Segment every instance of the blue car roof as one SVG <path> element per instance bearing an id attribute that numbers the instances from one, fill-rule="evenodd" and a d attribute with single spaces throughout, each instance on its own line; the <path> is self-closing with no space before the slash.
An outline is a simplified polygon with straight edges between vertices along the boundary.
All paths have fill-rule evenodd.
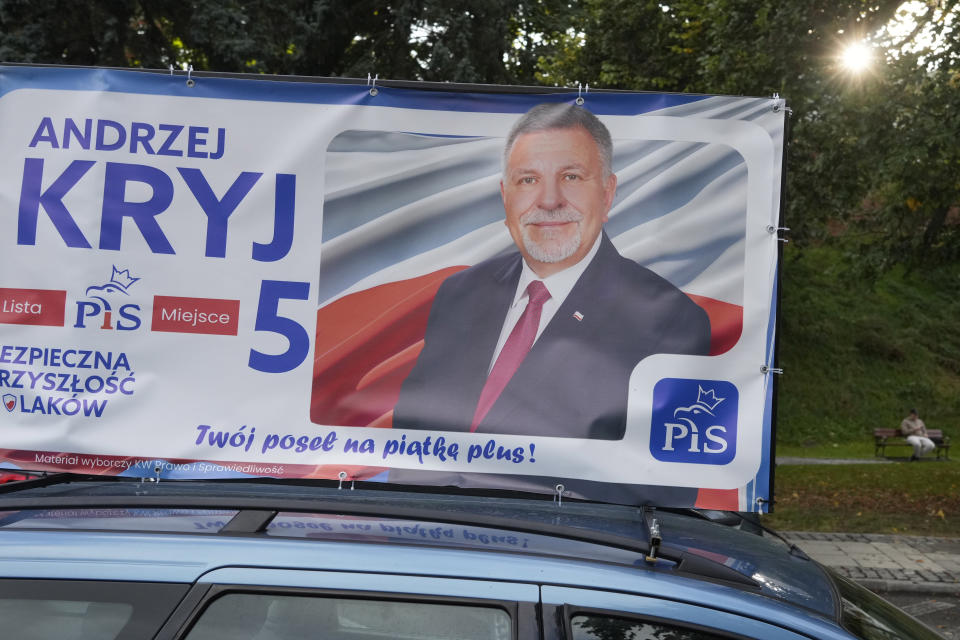
<path id="1" fill-rule="evenodd" d="M 266 482 L 163 482 L 156 484 L 135 481 L 87 480 L 36 485 L 0 494 L 0 552 L 8 578 L 26 549 L 34 549 L 38 558 L 77 554 L 69 566 L 104 567 L 121 574 L 125 564 L 136 568 L 141 580 L 192 582 L 214 567 L 236 565 L 238 556 L 258 566 L 279 567 L 296 555 L 301 569 L 345 570 L 385 548 L 395 563 L 404 558 L 426 558 L 435 576 L 441 565 L 464 577 L 509 579 L 513 576 L 532 575 L 574 585 L 603 568 L 606 577 L 656 593 L 695 580 L 697 589 L 750 599 L 761 595 L 835 620 L 839 606 L 831 579 L 821 567 L 777 537 L 762 531 L 734 514 L 679 512 L 567 501 L 560 505 L 540 499 L 374 490 L 355 490 Z M 655 560 L 651 560 L 650 519 L 658 521 L 661 544 Z M 348 563 L 330 563 L 349 549 L 357 555 Z M 514 573 L 497 568 L 507 553 Z M 154 560 L 145 565 L 142 550 L 148 547 Z M 49 565 L 46 570 L 63 573 L 63 563 Z M 519 561 L 533 574 L 517 573 Z M 582 563 L 592 564 L 594 569 L 584 572 Z M 403 553 L 410 547 L 421 548 L 415 553 Z"/>

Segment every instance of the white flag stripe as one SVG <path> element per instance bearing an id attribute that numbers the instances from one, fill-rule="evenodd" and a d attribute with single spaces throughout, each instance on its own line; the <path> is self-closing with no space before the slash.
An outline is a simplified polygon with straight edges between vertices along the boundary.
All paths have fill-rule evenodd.
<path id="1" fill-rule="evenodd" d="M 319 301 L 323 305 L 348 293 L 385 283 L 420 276 L 452 265 L 471 265 L 513 248 L 504 226 L 499 192 L 502 138 L 447 138 L 389 132 L 350 131 L 335 139 L 328 156 Z M 614 140 L 618 190 L 607 228 L 616 245 L 626 255 L 658 273 L 686 291 L 735 304 L 743 304 L 744 227 L 746 212 L 747 174 L 741 155 L 724 144 L 669 140 Z M 769 131 L 777 126 L 763 117 L 771 112 L 774 101 L 719 97 L 665 109 L 649 115 L 695 115 L 699 117 L 754 121 Z"/>

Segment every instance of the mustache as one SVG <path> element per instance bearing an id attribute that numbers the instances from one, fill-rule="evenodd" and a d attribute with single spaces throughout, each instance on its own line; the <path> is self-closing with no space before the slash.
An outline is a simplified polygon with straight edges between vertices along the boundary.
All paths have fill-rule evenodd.
<path id="1" fill-rule="evenodd" d="M 539 208 L 528 212 L 520 217 L 521 224 L 525 225 L 545 223 L 581 222 L 583 218 L 582 214 L 574 209 L 564 208 L 549 210 Z"/>

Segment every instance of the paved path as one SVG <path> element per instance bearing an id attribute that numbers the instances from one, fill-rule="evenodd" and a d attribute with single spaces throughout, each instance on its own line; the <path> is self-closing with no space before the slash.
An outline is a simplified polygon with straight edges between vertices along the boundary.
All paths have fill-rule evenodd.
<path id="1" fill-rule="evenodd" d="M 858 464 L 891 464 L 900 461 L 884 458 L 858 458 L 854 459 L 838 458 L 812 458 L 789 456 L 780 456 L 775 459 L 776 465 L 825 465 Z"/>
<path id="2" fill-rule="evenodd" d="M 873 534 L 786 532 L 782 534 L 814 559 L 876 592 L 960 593 L 960 538 L 945 538 Z"/>
<path id="3" fill-rule="evenodd" d="M 830 465 L 863 464 L 867 465 L 878 464 L 910 463 L 909 458 L 905 457 L 901 458 L 886 458 L 882 457 L 864 458 L 813 458 L 794 456 L 778 456 L 775 461 L 777 465 Z M 919 459 L 918 463 L 946 463 L 951 461 L 944 458 L 937 458 L 930 456 Z M 916 462 L 910 464 L 916 464 Z"/>

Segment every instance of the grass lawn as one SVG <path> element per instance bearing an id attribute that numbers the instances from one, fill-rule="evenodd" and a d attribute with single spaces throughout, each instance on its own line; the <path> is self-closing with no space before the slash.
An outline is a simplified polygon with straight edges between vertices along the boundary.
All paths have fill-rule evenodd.
<path id="1" fill-rule="evenodd" d="M 960 311 L 960 264 L 931 266 L 909 273 L 897 267 L 875 282 L 863 282 L 846 268 L 845 252 L 852 249 L 835 242 L 801 250 L 791 243 L 784 252 L 779 364 L 785 371 L 778 379 L 777 457 L 874 458 L 872 430 L 877 427 L 897 427 L 910 408 L 917 407 L 928 427 L 941 429 L 960 444 L 960 333 L 956 329 Z M 777 466 L 774 487 L 775 513 L 764 519 L 780 530 L 892 533 L 960 537 L 960 461 L 861 465 Z M 898 447 L 890 453 L 907 456 L 910 450 Z M 953 448 L 954 458 L 960 458 L 960 447 Z"/>
<path id="2" fill-rule="evenodd" d="M 776 448 L 776 458 L 785 457 L 826 458 L 842 458 L 853 459 L 874 457 L 874 447 L 873 438 L 850 442 L 804 445 L 778 444 Z M 905 454 L 909 452 L 908 448 L 903 450 Z M 895 449 L 891 449 L 890 453 L 895 453 Z"/>
<path id="3" fill-rule="evenodd" d="M 896 268 L 874 283 L 860 281 L 845 270 L 844 249 L 839 246 L 799 249 L 791 243 L 784 250 L 779 366 L 785 371 L 778 379 L 777 443 L 814 447 L 821 453 L 836 443 L 861 441 L 869 449 L 874 427 L 897 427 L 910 408 L 916 407 L 929 428 L 938 428 L 960 441 L 960 333 L 956 329 L 960 311 L 960 263 L 926 268 L 909 274 Z"/>
<path id="4" fill-rule="evenodd" d="M 765 524 L 779 530 L 882 533 L 960 537 L 960 461 L 923 461 L 876 465 L 843 464 L 839 465 L 777 465 L 775 477 L 775 513 L 763 518 Z"/>

